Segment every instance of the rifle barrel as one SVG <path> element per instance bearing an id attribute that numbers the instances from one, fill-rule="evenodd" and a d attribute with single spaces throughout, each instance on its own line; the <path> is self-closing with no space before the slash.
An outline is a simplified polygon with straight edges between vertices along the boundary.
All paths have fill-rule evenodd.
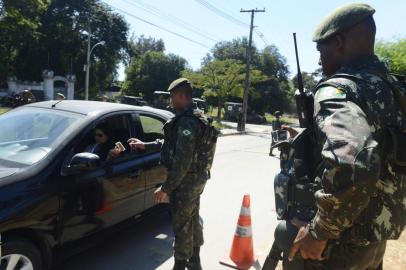
<path id="1" fill-rule="evenodd" d="M 296 58 L 297 66 L 297 72 L 298 72 L 297 76 L 298 88 L 301 94 L 305 93 L 304 92 L 304 88 L 303 83 L 302 76 L 300 68 L 298 53 L 296 37 L 296 33 L 293 33 L 295 49 Z"/>

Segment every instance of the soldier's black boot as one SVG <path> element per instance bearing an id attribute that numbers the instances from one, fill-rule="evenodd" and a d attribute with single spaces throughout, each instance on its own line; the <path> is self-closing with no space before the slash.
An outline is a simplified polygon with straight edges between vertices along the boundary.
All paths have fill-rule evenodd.
<path id="1" fill-rule="evenodd" d="M 175 263 L 173 269 L 171 270 L 184 270 L 186 269 L 187 261 L 185 260 L 176 260 L 175 258 Z"/>
<path id="2" fill-rule="evenodd" d="M 187 265 L 187 269 L 190 270 L 202 270 L 200 256 L 200 247 L 194 247 L 193 251 L 193 255 L 192 256 L 189 260 L 188 264 Z"/>

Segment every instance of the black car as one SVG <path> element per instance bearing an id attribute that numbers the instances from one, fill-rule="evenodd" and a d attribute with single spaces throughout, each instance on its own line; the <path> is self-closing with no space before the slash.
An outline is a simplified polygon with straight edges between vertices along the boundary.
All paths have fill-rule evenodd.
<path id="1" fill-rule="evenodd" d="M 20 107 L 0 116 L 0 226 L 1 246 L 0 251 L 1 269 L 28 269 L 37 270 L 47 268 L 53 263 L 54 251 L 68 243 L 96 233 L 141 213 L 154 206 L 152 195 L 156 187 L 160 186 L 166 177 L 166 170 L 159 162 L 160 152 L 147 153 L 131 151 L 127 141 L 131 136 L 147 141 L 163 138 L 163 124 L 174 115 L 169 112 L 151 108 L 110 103 L 66 100 L 61 102 L 51 101 L 36 103 Z M 94 143 L 94 130 L 100 123 L 111 126 L 112 142 L 121 142 L 126 149 L 121 155 L 108 161 L 102 161 L 97 155 L 86 153 L 88 146 Z"/>

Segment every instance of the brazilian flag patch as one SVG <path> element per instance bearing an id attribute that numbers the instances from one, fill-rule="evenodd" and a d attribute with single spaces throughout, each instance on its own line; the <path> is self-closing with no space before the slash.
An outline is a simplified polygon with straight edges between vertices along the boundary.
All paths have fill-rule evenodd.
<path id="1" fill-rule="evenodd" d="M 186 129 L 185 130 L 184 129 L 182 133 L 186 136 L 189 136 L 191 133 L 191 131 Z"/>
<path id="2" fill-rule="evenodd" d="M 320 88 L 316 93 L 315 98 L 315 100 L 318 102 L 335 99 L 346 99 L 346 94 L 344 90 L 342 89 L 330 86 Z"/>

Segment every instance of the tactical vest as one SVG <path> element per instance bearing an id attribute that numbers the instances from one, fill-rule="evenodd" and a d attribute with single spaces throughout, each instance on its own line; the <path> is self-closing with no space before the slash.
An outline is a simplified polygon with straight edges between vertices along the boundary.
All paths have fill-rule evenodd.
<path id="1" fill-rule="evenodd" d="M 374 138 L 378 143 L 381 160 L 381 171 L 378 183 L 379 194 L 372 194 L 369 205 L 356 222 L 343 236 L 352 239 L 357 239 L 361 242 L 366 243 L 398 238 L 406 225 L 406 84 L 391 74 L 381 74 L 375 71 L 363 70 L 354 75 L 342 73 L 336 74 L 317 86 L 317 89 L 326 86 L 331 86 L 346 92 L 347 99 L 358 105 L 365 112 L 369 124 L 374 131 Z M 384 81 L 380 91 L 390 90 L 386 95 L 392 98 L 388 100 L 393 104 L 385 104 L 376 99 L 376 93 L 369 89 L 372 83 L 364 76 L 374 76 L 375 82 Z M 382 215 L 391 216 L 388 223 L 383 222 Z M 387 114 L 388 105 L 392 114 Z"/>
<path id="2" fill-rule="evenodd" d="M 298 135 L 283 142 L 279 143 L 280 153 L 280 162 L 281 172 L 275 176 L 274 185 L 276 213 L 279 220 L 289 220 L 295 217 L 304 221 L 310 221 L 315 215 L 317 211 L 316 203 L 314 193 L 321 188 L 321 183 L 314 180 L 320 161 L 313 155 L 315 146 L 313 133 L 311 129 L 303 129 Z"/>
<path id="3" fill-rule="evenodd" d="M 161 163 L 165 165 L 169 169 L 171 169 L 173 157 L 176 151 L 176 139 L 178 127 L 177 125 L 179 120 L 183 117 L 191 117 L 197 120 L 201 127 L 201 132 L 196 144 L 193 159 L 190 167 L 189 172 L 196 173 L 207 172 L 210 178 L 210 171 L 213 163 L 219 131 L 212 125 L 212 121 L 201 114 L 196 115 L 189 112 L 185 112 L 173 118 L 164 125 L 165 138 L 161 153 Z"/>

